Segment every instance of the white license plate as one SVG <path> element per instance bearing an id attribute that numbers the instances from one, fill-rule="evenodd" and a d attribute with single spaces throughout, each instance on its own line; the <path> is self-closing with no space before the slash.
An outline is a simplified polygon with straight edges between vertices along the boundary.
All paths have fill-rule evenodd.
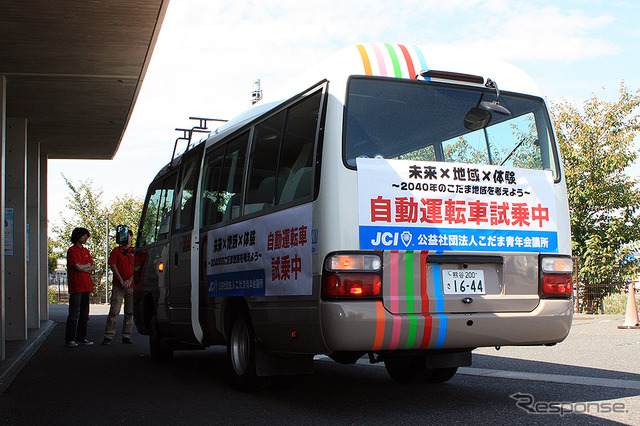
<path id="1" fill-rule="evenodd" d="M 485 289 L 484 272 L 481 270 L 442 270 L 442 282 L 444 294 L 485 294 Z"/>

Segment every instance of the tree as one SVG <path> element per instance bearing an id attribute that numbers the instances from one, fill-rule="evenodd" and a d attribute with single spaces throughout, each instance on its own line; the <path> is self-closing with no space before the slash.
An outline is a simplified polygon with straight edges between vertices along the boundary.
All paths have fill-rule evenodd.
<path id="1" fill-rule="evenodd" d="M 95 262 L 96 270 L 92 275 L 94 282 L 94 301 L 104 300 L 105 290 L 105 277 L 107 218 L 109 216 L 109 250 L 116 245 L 114 237 L 117 224 L 127 225 L 137 236 L 137 229 L 143 205 L 143 200 L 130 195 L 125 195 L 118 197 L 109 205 L 105 206 L 103 202 L 103 189 L 93 189 L 91 179 L 83 181 L 76 185 L 63 175 L 62 176 L 71 193 L 66 199 L 68 202 L 67 207 L 72 214 L 69 218 L 61 215 L 61 225 L 53 227 L 52 232 L 56 237 L 50 242 L 52 246 L 51 250 L 57 249 L 62 252 L 62 258 L 71 244 L 69 239 L 72 231 L 75 227 L 85 227 L 91 234 L 86 246 L 89 250 Z"/>
<path id="2" fill-rule="evenodd" d="M 594 95 L 583 104 L 582 112 L 565 100 L 553 106 L 552 110 L 558 139 L 564 162 L 570 209 L 573 254 L 579 257 L 580 266 L 579 285 L 583 286 L 585 302 L 583 309 L 596 312 L 604 297 L 613 292 L 619 292 L 637 268 L 636 262 L 630 255 L 629 245 L 640 238 L 640 192 L 637 181 L 625 173 L 639 154 L 633 145 L 634 136 L 640 129 L 640 121 L 635 112 L 640 103 L 640 91 L 632 92 L 622 83 L 619 90 L 620 98 L 614 102 L 601 101 Z"/>
<path id="3" fill-rule="evenodd" d="M 52 275 L 57 267 L 57 261 L 64 255 L 59 250 L 54 252 L 54 248 L 56 245 L 54 241 L 51 237 L 48 237 L 48 273 Z"/>

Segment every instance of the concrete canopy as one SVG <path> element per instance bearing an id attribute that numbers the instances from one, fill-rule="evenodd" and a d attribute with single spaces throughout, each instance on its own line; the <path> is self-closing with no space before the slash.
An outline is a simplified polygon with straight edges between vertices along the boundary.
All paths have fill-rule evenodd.
<path id="1" fill-rule="evenodd" d="M 4 1 L 0 7 L 0 74 L 7 78 L 6 116 L 27 118 L 30 138 L 40 142 L 41 152 L 51 159 L 112 159 L 117 151 L 128 123 L 168 6 L 169 0 L 26 0 L 22 1 Z"/>

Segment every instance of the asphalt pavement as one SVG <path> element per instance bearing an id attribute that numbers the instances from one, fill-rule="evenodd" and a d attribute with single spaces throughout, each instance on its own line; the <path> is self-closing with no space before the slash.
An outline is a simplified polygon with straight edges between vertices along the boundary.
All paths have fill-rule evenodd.
<path id="1" fill-rule="evenodd" d="M 344 366 L 318 356 L 316 362 L 316 374 L 290 379 L 261 394 L 241 394 L 229 388 L 225 349 L 220 347 L 199 351 L 176 352 L 175 360 L 167 364 L 153 362 L 149 355 L 147 337 L 133 332 L 134 345 L 121 344 L 120 328 L 110 346 L 101 345 L 108 305 L 92 305 L 87 338 L 94 341 L 95 345 L 70 348 L 64 346 L 64 328 L 68 305 L 50 305 L 51 322 L 36 342 L 25 345 L 32 349 L 15 351 L 13 361 L 22 352 L 21 368 L 9 378 L 0 371 L 0 424 L 236 424 L 372 424 L 485 423 L 489 422 L 555 424 L 640 424 L 640 330 L 621 330 L 616 327 L 624 322 L 624 316 L 576 316 L 568 338 L 554 347 L 520 347 L 482 348 L 474 351 L 473 366 L 462 368 L 450 382 L 430 388 L 417 385 L 398 385 L 390 379 L 382 365 L 370 365 L 364 357 L 356 366 Z M 587 414 L 528 413 L 517 405 L 513 394 L 534 399 L 544 408 L 551 401 L 568 404 L 569 410 L 578 411 L 587 403 L 597 404 Z M 622 411 L 612 413 L 611 404 L 621 404 Z"/>

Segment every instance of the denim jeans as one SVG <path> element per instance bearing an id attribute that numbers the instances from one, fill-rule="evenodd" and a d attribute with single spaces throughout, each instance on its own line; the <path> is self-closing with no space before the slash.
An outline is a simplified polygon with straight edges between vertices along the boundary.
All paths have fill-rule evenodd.
<path id="1" fill-rule="evenodd" d="M 66 325 L 66 334 L 65 338 L 66 342 L 81 340 L 86 339 L 87 325 L 89 317 L 90 299 L 91 292 L 83 292 L 69 294 L 69 313 Z"/>

